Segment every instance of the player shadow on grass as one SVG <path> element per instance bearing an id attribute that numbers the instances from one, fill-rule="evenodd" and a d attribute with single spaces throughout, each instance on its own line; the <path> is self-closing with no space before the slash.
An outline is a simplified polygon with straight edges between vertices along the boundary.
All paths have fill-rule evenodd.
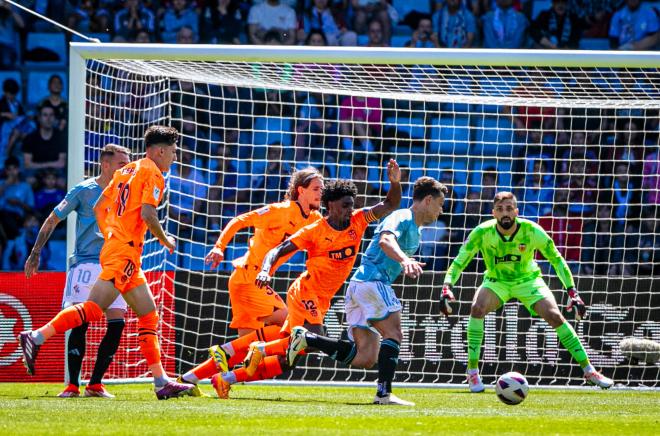
<path id="1" fill-rule="evenodd" d="M 238 401 L 252 401 L 275 402 L 298 403 L 302 403 L 311 404 L 309 403 L 325 404 L 346 405 L 350 406 L 373 405 L 368 398 L 365 398 L 364 402 L 356 402 L 354 401 L 348 402 L 318 399 L 319 398 L 314 399 L 307 397 L 293 398 L 253 397 L 241 397 L 237 398 L 231 398 L 231 400 Z"/>

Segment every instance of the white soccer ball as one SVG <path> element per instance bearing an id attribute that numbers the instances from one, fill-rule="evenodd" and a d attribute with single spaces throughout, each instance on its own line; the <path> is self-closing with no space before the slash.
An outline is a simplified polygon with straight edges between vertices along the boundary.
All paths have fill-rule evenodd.
<path id="1" fill-rule="evenodd" d="M 529 388 L 528 382 L 524 376 L 517 372 L 509 372 L 500 376 L 496 382 L 495 389 L 497 396 L 502 402 L 508 405 L 515 405 L 520 403 L 527 397 Z"/>

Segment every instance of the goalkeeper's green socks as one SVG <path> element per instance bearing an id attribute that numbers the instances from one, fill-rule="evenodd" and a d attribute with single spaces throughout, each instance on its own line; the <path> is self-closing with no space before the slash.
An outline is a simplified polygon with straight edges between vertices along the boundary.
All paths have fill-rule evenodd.
<path id="1" fill-rule="evenodd" d="M 484 335 L 484 319 L 475 318 L 470 316 L 467 326 L 468 350 L 468 370 L 474 369 L 478 369 L 481 347 Z"/>
<path id="2" fill-rule="evenodd" d="M 555 329 L 558 337 L 563 346 L 569 351 L 572 356 L 580 365 L 584 369 L 590 365 L 588 357 L 584 348 L 574 329 L 572 327 L 568 322 L 564 322 L 562 325 Z"/>

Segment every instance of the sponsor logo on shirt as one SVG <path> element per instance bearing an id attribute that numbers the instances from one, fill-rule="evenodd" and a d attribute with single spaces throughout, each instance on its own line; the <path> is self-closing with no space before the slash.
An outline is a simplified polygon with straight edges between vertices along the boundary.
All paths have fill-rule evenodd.
<path id="1" fill-rule="evenodd" d="M 157 201 L 159 200 L 161 191 L 160 190 L 158 187 L 154 187 L 153 194 L 154 199 Z"/>
<path id="2" fill-rule="evenodd" d="M 329 258 L 336 260 L 342 260 L 350 258 L 355 256 L 356 252 L 356 247 L 352 246 L 348 246 L 337 250 L 329 251 Z"/>
<path id="3" fill-rule="evenodd" d="M 514 254 L 507 254 L 501 257 L 497 256 L 495 256 L 495 263 L 496 265 L 502 263 L 513 263 L 520 262 L 522 256 Z"/>
<path id="4" fill-rule="evenodd" d="M 64 198 L 59 204 L 57 207 L 57 208 L 59 211 L 63 211 L 66 207 L 68 204 L 68 203 Z"/>

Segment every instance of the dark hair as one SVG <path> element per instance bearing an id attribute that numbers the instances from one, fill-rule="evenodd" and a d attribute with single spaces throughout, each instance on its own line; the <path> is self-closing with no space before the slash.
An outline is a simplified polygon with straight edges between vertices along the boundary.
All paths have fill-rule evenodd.
<path id="1" fill-rule="evenodd" d="M 177 143 L 179 138 L 179 133 L 177 129 L 173 127 L 157 125 L 155 125 L 148 128 L 145 133 L 144 137 L 146 148 L 150 148 L 152 146 L 160 144 L 173 145 Z"/>
<path id="2" fill-rule="evenodd" d="M 264 43 L 268 43 L 270 41 L 274 40 L 281 44 L 283 43 L 282 36 L 282 34 L 277 30 L 270 30 L 264 35 L 263 39 Z"/>
<path id="3" fill-rule="evenodd" d="M 445 196 L 448 192 L 448 188 L 443 184 L 431 177 L 426 176 L 422 176 L 417 179 L 414 183 L 413 188 L 413 200 L 418 201 L 423 200 L 426 196 L 431 195 L 435 198 L 439 197 L 441 195 Z"/>
<path id="4" fill-rule="evenodd" d="M 20 168 L 20 163 L 18 159 L 14 156 L 9 156 L 4 162 L 4 167 L 6 168 L 10 166 L 14 166 Z"/>
<path id="5" fill-rule="evenodd" d="M 311 36 L 317 34 L 321 36 L 324 42 L 324 45 L 328 46 L 328 41 L 326 36 L 324 32 L 320 29 L 316 28 L 314 28 L 310 30 L 310 31 L 306 38 L 305 37 L 304 45 L 310 45 Z"/>
<path id="6" fill-rule="evenodd" d="M 63 85 L 63 80 L 60 75 L 56 74 L 54 74 L 50 76 L 48 80 L 48 86 L 50 86 L 53 80 L 58 79 Z"/>
<path id="7" fill-rule="evenodd" d="M 317 178 L 323 183 L 323 175 L 315 168 L 310 166 L 299 170 L 295 170 L 290 179 L 288 189 L 284 199 L 296 201 L 298 198 L 298 187 L 308 188 L 312 181 Z"/>
<path id="8" fill-rule="evenodd" d="M 131 154 L 129 149 L 125 147 L 119 145 L 113 144 L 107 144 L 101 151 L 100 159 L 103 160 L 109 157 L 113 157 L 117 153 L 125 153 L 130 157 Z"/>
<path id="9" fill-rule="evenodd" d="M 18 94 L 20 88 L 19 84 L 15 79 L 11 78 L 7 78 L 7 79 L 3 81 L 3 83 L 2 88 L 4 93 Z"/>
<path id="10" fill-rule="evenodd" d="M 327 209 L 329 204 L 327 203 L 338 200 L 346 196 L 350 196 L 354 198 L 357 196 L 357 189 L 352 181 L 340 179 L 327 182 L 324 188 L 322 196 L 322 205 Z"/>
<path id="11" fill-rule="evenodd" d="M 514 201 L 514 205 L 517 205 L 517 199 L 515 195 L 511 192 L 507 191 L 503 191 L 496 193 L 496 194 L 493 201 L 494 207 L 498 203 L 502 201 L 510 199 Z"/>

